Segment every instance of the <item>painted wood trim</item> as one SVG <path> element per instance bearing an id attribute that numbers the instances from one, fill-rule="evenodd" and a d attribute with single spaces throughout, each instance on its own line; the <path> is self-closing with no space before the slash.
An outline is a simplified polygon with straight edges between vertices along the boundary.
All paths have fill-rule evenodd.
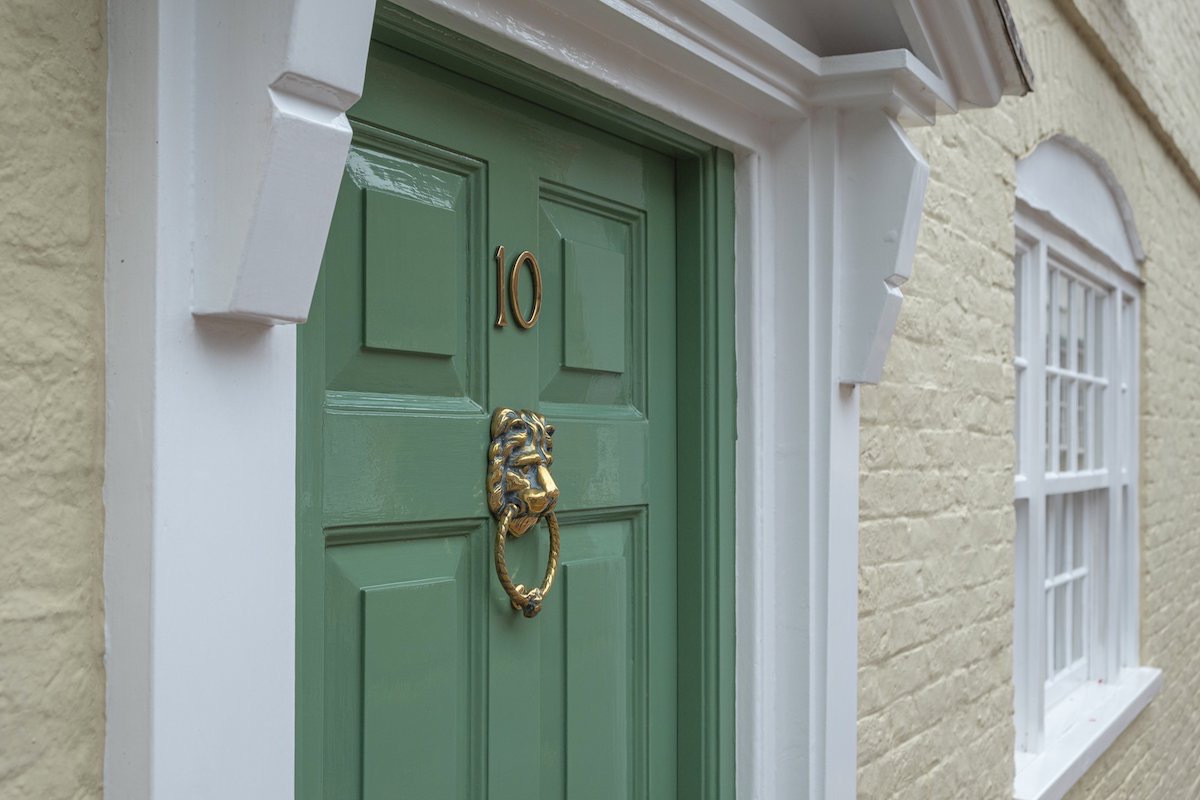
<path id="1" fill-rule="evenodd" d="M 929 44 L 935 68 L 948 82 L 960 108 L 996 106 L 1002 95 L 1023 95 L 1032 90 L 1034 78 L 1005 0 L 970 0 L 949 4 L 936 0 L 910 0 L 898 11 L 905 17 L 911 15 Z"/>
<path id="2" fill-rule="evenodd" d="M 1057 233 L 1073 240 L 1105 262 L 1137 281 L 1141 281 L 1141 265 L 1146 257 L 1135 223 L 1132 206 L 1111 168 L 1101 155 L 1072 136 L 1057 134 L 1040 143 L 1037 148 L 1019 161 L 1017 168 L 1018 185 L 1016 194 L 1023 211 L 1055 229 Z"/>
<path id="3" fill-rule="evenodd" d="M 1162 670 L 1142 667 L 1123 669 L 1118 682 L 1099 691 L 1097 701 L 1085 709 L 1081 716 L 1084 720 L 1067 734 L 1051 744 L 1047 750 L 1018 769 L 1013 792 L 1014 800 L 1061 800 L 1163 688 Z"/>
<path id="4" fill-rule="evenodd" d="M 375 36 L 421 58 L 447 65 L 457 73 L 552 108 L 561 109 L 576 119 L 674 157 L 700 158 L 713 148 L 711 144 L 533 65 L 478 42 L 390 2 L 380 4 L 376 20 Z"/>
<path id="5" fill-rule="evenodd" d="M 679 526 L 698 533 L 699 547 L 681 545 L 679 553 L 679 657 L 681 665 L 690 661 L 698 667 L 693 673 L 680 669 L 678 786 L 680 796 L 710 799 L 735 797 L 735 641 L 734 637 L 735 567 L 735 494 L 736 391 L 735 386 L 733 159 L 726 151 L 710 150 L 697 159 L 677 162 L 679 238 L 677 258 L 680 265 L 697 264 L 699 276 L 680 276 L 677 308 L 680 355 L 678 364 L 680 485 Z M 698 587 L 684 579 L 690 574 L 699 576 Z M 699 496 L 696 506 L 685 500 Z M 696 345 L 683 351 L 686 342 Z"/>
<path id="6" fill-rule="evenodd" d="M 197 57 L 191 66 L 197 105 L 205 110 L 195 118 L 193 152 L 196 179 L 177 188 L 189 195 L 201 234 L 195 242 L 191 307 L 195 314 L 269 324 L 301 322 L 307 317 L 351 134 L 344 112 L 360 97 L 374 3 L 368 0 L 329 3 L 322 0 L 270 0 L 248 4 L 234 0 L 207 0 L 191 4 Z"/>
<path id="7" fill-rule="evenodd" d="M 900 287 L 910 278 L 930 167 L 894 120 L 877 109 L 845 114 L 839 121 L 837 192 L 843 214 L 858 224 L 847 226 L 838 244 L 843 262 L 840 313 L 845 331 L 841 349 L 840 381 L 851 384 L 877 384 L 881 378 L 884 363 L 900 312 L 903 298 Z M 861 226 L 876 232 L 875 236 L 863 236 Z"/>

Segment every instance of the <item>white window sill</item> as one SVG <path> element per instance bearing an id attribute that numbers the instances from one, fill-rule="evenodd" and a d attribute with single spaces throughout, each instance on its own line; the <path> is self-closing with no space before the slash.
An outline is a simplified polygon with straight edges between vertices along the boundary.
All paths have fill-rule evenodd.
<path id="1" fill-rule="evenodd" d="M 1122 669 L 1117 682 L 1110 684 L 1088 682 L 1055 706 L 1048 716 L 1046 744 L 1039 754 L 1017 753 L 1014 800 L 1059 800 L 1085 773 L 1162 688 L 1162 670 L 1142 667 Z"/>

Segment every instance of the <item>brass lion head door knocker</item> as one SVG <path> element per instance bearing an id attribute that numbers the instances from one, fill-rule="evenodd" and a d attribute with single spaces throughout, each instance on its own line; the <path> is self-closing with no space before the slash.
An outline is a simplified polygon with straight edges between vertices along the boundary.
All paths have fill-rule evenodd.
<path id="1" fill-rule="evenodd" d="M 553 510 L 560 494 L 549 470 L 553 461 L 552 440 L 554 429 L 540 413 L 499 408 L 494 411 L 491 422 L 491 441 L 488 451 L 487 491 L 489 509 L 498 522 L 494 550 L 497 575 L 515 610 L 520 610 L 528 619 L 536 616 L 550 589 L 558 567 L 559 553 L 559 527 Z M 550 534 L 550 552 L 545 576 L 540 587 L 527 589 L 521 584 L 514 585 L 506 567 L 504 553 L 506 539 L 509 534 L 519 537 L 534 527 L 541 518 L 546 519 Z"/>

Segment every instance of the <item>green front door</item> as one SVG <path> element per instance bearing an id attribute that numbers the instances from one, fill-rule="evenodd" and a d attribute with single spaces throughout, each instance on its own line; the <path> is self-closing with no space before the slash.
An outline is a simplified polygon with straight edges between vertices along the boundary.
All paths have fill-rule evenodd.
<path id="1" fill-rule="evenodd" d="M 376 40 L 371 49 L 364 97 L 352 112 L 355 132 L 310 319 L 300 333 L 299 670 L 297 795 L 304 798 L 562 800 L 676 797 L 678 747 L 677 479 L 676 166 L 672 158 L 429 63 Z M 485 472 L 491 412 L 501 406 L 539 411 L 554 425 L 552 474 L 560 490 L 561 568 L 539 615 L 530 620 L 513 610 L 492 566 L 495 523 L 486 506 Z M 514 582 L 540 584 L 548 553 L 547 527 L 544 523 L 506 547 Z M 521 267 L 515 308 L 508 285 L 514 259 L 528 249 L 541 265 L 541 315 L 528 330 L 515 323 L 533 312 L 533 269 Z M 509 324 L 495 326 L 501 306 Z"/>

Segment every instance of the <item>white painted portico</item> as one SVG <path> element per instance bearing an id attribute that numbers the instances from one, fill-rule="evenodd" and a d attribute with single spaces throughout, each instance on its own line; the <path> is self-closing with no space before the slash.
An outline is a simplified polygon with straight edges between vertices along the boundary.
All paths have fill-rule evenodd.
<path id="1" fill-rule="evenodd" d="M 344 113 L 360 94 L 375 3 L 320 0 L 132 0 L 109 5 L 110 54 L 107 309 L 106 600 L 108 703 L 105 793 L 113 798 L 284 798 L 293 796 L 295 615 L 295 328 L 307 313 L 350 136 Z M 1029 77 L 1004 9 L 996 0 L 910 0 L 849 15 L 832 12 L 833 0 L 794 4 L 719 0 L 582 0 L 568 4 L 523 0 L 403 0 L 413 12 L 736 154 L 738 458 L 737 783 L 740 798 L 852 798 L 855 778 L 857 620 L 858 384 L 877 382 L 911 265 L 928 169 L 901 128 L 1028 89 Z"/>

